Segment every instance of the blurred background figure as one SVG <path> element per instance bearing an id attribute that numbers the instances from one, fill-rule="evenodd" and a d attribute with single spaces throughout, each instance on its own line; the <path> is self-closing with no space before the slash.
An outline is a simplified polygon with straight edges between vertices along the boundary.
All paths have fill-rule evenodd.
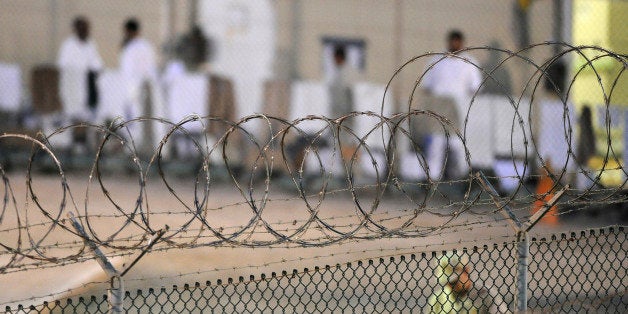
<path id="1" fill-rule="evenodd" d="M 195 25 L 181 39 L 176 48 L 178 56 L 183 60 L 186 66 L 189 71 L 199 71 L 205 63 L 209 60 L 211 48 L 211 43 L 200 27 L 201 26 Z"/>
<path id="2" fill-rule="evenodd" d="M 438 264 L 435 270 L 435 275 L 438 281 L 440 287 L 428 300 L 428 305 L 424 312 L 427 313 L 504 313 L 508 312 L 508 308 L 498 293 L 495 293 L 484 287 L 479 287 L 475 285 L 470 275 L 470 268 L 468 264 L 468 257 L 454 252 L 448 252 L 438 259 Z"/>
<path id="3" fill-rule="evenodd" d="M 182 35 L 171 43 L 166 51 L 168 59 L 165 64 L 162 76 L 163 83 L 167 86 L 174 79 L 188 72 L 204 72 L 207 68 L 207 64 L 210 58 L 211 48 L 211 40 L 205 34 L 199 25 L 193 25 L 189 31 Z"/>
<path id="4" fill-rule="evenodd" d="M 347 63 L 347 53 L 345 45 L 339 45 L 334 48 L 334 61 L 335 69 L 328 83 L 330 102 L 330 112 L 332 118 L 338 118 L 346 115 L 355 110 L 353 87 L 358 80 L 358 73 L 351 65 Z M 337 137 L 341 142 L 342 147 L 341 156 L 345 159 L 350 159 L 354 152 L 357 145 L 355 138 L 349 131 L 342 128 L 338 130 L 339 133 Z M 342 126 L 354 131 L 353 119 L 348 119 L 343 121 Z"/>
<path id="5" fill-rule="evenodd" d="M 595 176 L 590 167 L 589 166 L 590 161 L 596 156 L 597 152 L 596 141 L 593 126 L 593 121 L 591 108 L 588 104 L 584 104 L 579 120 L 579 131 L 578 135 L 576 155 L 575 157 L 579 168 L 577 176 L 577 189 L 585 189 L 589 188 L 593 185 Z"/>
<path id="6" fill-rule="evenodd" d="M 134 18 L 129 18 L 124 25 L 124 37 L 122 50 L 120 56 L 120 72 L 125 82 L 127 93 L 124 108 L 124 118 L 128 120 L 140 117 L 167 117 L 159 82 L 157 58 L 153 45 L 141 36 L 141 27 L 139 21 Z M 154 121 L 142 123 L 141 135 L 135 136 L 143 153 L 151 153 L 158 146 L 159 142 L 167 132 L 166 126 L 161 123 L 157 125 Z M 131 126 L 134 132 L 141 132 L 135 126 Z"/>
<path id="7" fill-rule="evenodd" d="M 157 67 L 155 51 L 151 43 L 140 36 L 140 23 L 134 18 L 129 18 L 124 25 L 124 35 L 122 51 L 120 57 L 120 69 L 126 81 L 128 89 L 127 102 L 125 113 L 127 119 L 134 118 L 144 114 L 144 110 L 141 106 L 142 85 L 157 78 Z"/>
<path id="8" fill-rule="evenodd" d="M 423 80 L 423 88 L 429 98 L 448 99 L 452 100 L 456 108 L 435 108 L 435 113 L 448 112 L 457 112 L 450 119 L 457 122 L 454 126 L 462 131 L 466 114 L 473 96 L 480 87 L 481 81 L 481 74 L 477 67 L 477 61 L 465 53 L 459 53 L 464 47 L 464 34 L 458 30 L 451 30 L 447 36 L 447 55 L 436 55 L 428 64 L 427 72 Z M 453 137 L 448 140 L 445 134 L 434 133 L 426 138 L 427 162 L 432 176 L 438 176 L 442 173 L 448 172 L 452 178 L 465 175 L 470 169 L 465 161 L 465 155 L 463 143 Z M 451 160 L 454 169 L 444 169 L 446 160 Z M 452 153 L 445 157 L 448 150 Z"/>
<path id="9" fill-rule="evenodd" d="M 462 32 L 458 30 L 451 30 L 447 36 L 447 52 L 451 54 L 444 57 L 440 55 L 433 58 L 429 65 L 434 65 L 428 71 L 424 79 L 423 87 L 428 93 L 439 96 L 451 97 L 455 99 L 459 108 L 464 109 L 464 106 L 468 105 L 473 94 L 479 89 L 481 82 L 481 74 L 478 68 L 478 64 L 476 60 L 468 54 L 459 52 L 464 48 L 465 38 Z"/>
<path id="10" fill-rule="evenodd" d="M 173 81 L 189 73 L 200 73 L 208 70 L 208 62 L 211 56 L 211 41 L 198 25 L 194 25 L 189 31 L 175 40 L 166 51 L 167 59 L 161 77 L 163 88 L 166 93 Z"/>
<path id="11" fill-rule="evenodd" d="M 96 86 L 97 73 L 103 69 L 103 63 L 95 44 L 90 38 L 90 25 L 88 19 L 82 16 L 74 18 L 73 25 L 73 34 L 63 41 L 59 51 L 57 63 L 60 73 L 60 94 L 63 105 L 63 113 L 68 122 L 89 121 L 93 120 L 98 100 L 98 92 Z"/>
<path id="12" fill-rule="evenodd" d="M 354 110 L 352 90 L 351 91 L 352 84 L 357 81 L 357 74 L 353 68 L 346 61 L 346 50 L 344 46 L 340 45 L 335 47 L 334 52 L 334 60 L 335 70 L 328 83 L 329 85 L 330 100 L 331 104 L 331 118 L 337 118 L 346 115 Z"/>
<path id="13" fill-rule="evenodd" d="M 575 107 L 568 99 L 566 91 L 566 79 L 567 69 L 562 60 L 556 60 L 547 66 L 544 73 L 544 86 L 545 96 L 538 103 L 538 119 L 534 119 L 538 124 L 535 137 L 537 153 L 540 159 L 541 174 L 547 173 L 553 175 L 564 182 L 568 182 L 572 180 L 571 176 L 576 167 L 576 161 L 573 157 L 573 151 L 578 152 L 575 131 L 577 123 Z"/>

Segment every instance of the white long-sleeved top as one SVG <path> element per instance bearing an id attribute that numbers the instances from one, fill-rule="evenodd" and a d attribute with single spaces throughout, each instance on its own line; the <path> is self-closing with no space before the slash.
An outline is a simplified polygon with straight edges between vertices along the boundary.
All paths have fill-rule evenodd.
<path id="1" fill-rule="evenodd" d="M 466 54 L 462 54 L 458 57 L 450 56 L 443 57 L 442 55 L 435 56 L 428 64 L 427 72 L 422 83 L 423 88 L 428 91 L 437 96 L 447 96 L 453 98 L 456 102 L 458 109 L 459 121 L 464 121 L 472 96 L 480 87 L 482 79 L 481 73 L 476 66 L 470 63 L 477 64 L 476 60 Z M 428 67 L 434 65 L 431 69 Z"/>
<path id="2" fill-rule="evenodd" d="M 64 40 L 60 48 L 58 56 L 57 65 L 60 71 L 60 95 L 63 102 L 64 112 L 70 117 L 84 117 L 87 111 L 87 74 L 89 70 L 96 71 L 101 70 L 103 66 L 102 60 L 99 54 L 95 43 L 90 40 L 84 41 L 80 40 L 77 36 L 73 35 Z"/>
<path id="3" fill-rule="evenodd" d="M 144 82 L 155 82 L 157 78 L 157 66 L 155 50 L 152 45 L 147 40 L 138 37 L 131 40 L 123 47 L 120 57 L 120 71 L 125 81 L 128 88 L 127 101 L 130 106 L 127 118 L 131 118 L 143 113 L 139 103 L 139 98 L 141 94 L 141 87 Z"/>
<path id="4" fill-rule="evenodd" d="M 120 58 L 120 67 L 122 74 L 132 79 L 139 81 L 156 78 L 157 72 L 156 54 L 152 44 L 142 38 L 134 38 L 127 43 L 122 50 Z"/>
<path id="5" fill-rule="evenodd" d="M 123 105 L 124 117 L 127 120 L 150 114 L 144 110 L 149 109 L 151 117 L 168 118 L 167 114 L 158 80 L 158 67 L 156 54 L 152 44 L 145 39 L 137 37 L 128 42 L 123 48 L 120 57 L 120 73 L 127 88 L 127 94 Z M 158 146 L 161 139 L 165 137 L 169 127 L 165 124 L 157 124 L 153 123 L 152 135 L 147 133 L 137 137 L 135 139 L 140 147 L 147 138 L 154 142 L 146 142 L 154 148 Z M 143 83 L 147 83 L 150 88 L 150 94 L 145 96 L 150 96 L 150 108 L 146 108 L 142 100 L 143 88 Z"/>
<path id="6" fill-rule="evenodd" d="M 354 83 L 358 81 L 359 75 L 350 65 L 345 64 L 335 69 L 336 70 L 328 81 L 330 102 L 331 107 L 330 109 L 331 117 L 336 118 L 345 115 L 354 110 L 353 98 L 351 89 L 352 89 Z"/>

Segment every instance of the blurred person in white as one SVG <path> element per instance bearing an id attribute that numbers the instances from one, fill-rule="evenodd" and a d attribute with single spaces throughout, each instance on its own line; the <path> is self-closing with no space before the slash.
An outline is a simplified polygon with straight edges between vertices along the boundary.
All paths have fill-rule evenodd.
<path id="1" fill-rule="evenodd" d="M 543 76 L 545 95 L 540 99 L 536 108 L 536 119 L 532 122 L 536 124 L 532 129 L 536 131 L 533 138 L 538 157 L 542 158 L 539 162 L 541 174 L 547 172 L 564 182 L 570 182 L 574 176 L 574 172 L 577 168 L 577 158 L 574 154 L 582 153 L 585 158 L 584 152 L 578 147 L 575 134 L 577 120 L 575 108 L 568 98 L 566 81 L 567 69 L 566 64 L 561 60 L 553 60 L 544 70 Z"/>
<path id="2" fill-rule="evenodd" d="M 449 251 L 438 259 L 434 274 L 438 282 L 439 287 L 435 291 L 429 298 L 427 306 L 424 310 L 425 313 L 508 313 L 508 308 L 503 299 L 496 290 L 481 286 L 476 283 L 470 274 L 471 270 L 467 255 Z"/>
<path id="3" fill-rule="evenodd" d="M 97 102 L 96 77 L 98 72 L 102 70 L 103 64 L 95 43 L 90 38 L 90 25 L 87 19 L 82 16 L 74 18 L 73 25 L 73 34 L 63 41 L 59 51 L 57 63 L 60 73 L 60 94 L 63 104 L 63 111 L 66 119 L 70 119 L 71 122 L 86 121 L 93 121 Z"/>
<path id="4" fill-rule="evenodd" d="M 458 30 L 451 30 L 447 37 L 447 44 L 448 54 L 434 56 L 432 60 L 428 63 L 427 72 L 423 78 L 422 87 L 428 97 L 452 98 L 455 102 L 458 119 L 461 125 L 454 126 L 462 132 L 464 120 L 473 96 L 480 87 L 482 80 L 481 72 L 477 67 L 477 61 L 465 53 L 459 51 L 464 48 L 464 34 Z M 455 134 L 451 134 L 448 145 L 446 134 L 433 134 L 427 138 L 427 160 L 431 175 L 433 177 L 442 173 L 445 166 L 445 160 L 453 159 L 455 168 L 450 171 L 452 177 L 462 176 L 469 171 L 465 158 L 464 146 L 461 141 L 456 138 Z M 446 158 L 447 145 L 453 154 Z"/>
<path id="5" fill-rule="evenodd" d="M 329 81 L 328 80 L 330 103 L 331 106 L 330 111 L 332 118 L 338 118 L 346 115 L 355 110 L 353 90 L 353 85 L 359 80 L 359 75 L 355 69 L 347 61 L 347 51 L 345 45 L 337 45 L 334 49 L 334 62 L 335 68 Z M 342 129 L 338 130 L 340 134 L 335 136 L 341 141 L 342 149 L 341 154 L 343 158 L 348 159 L 352 156 L 357 145 L 355 137 L 349 132 Z M 344 121 L 342 125 L 347 128 L 353 130 L 352 118 Z"/>
<path id="6" fill-rule="evenodd" d="M 354 109 L 352 90 L 352 84 L 358 79 L 358 75 L 351 65 L 347 64 L 346 57 L 346 50 L 344 46 L 339 45 L 334 48 L 334 59 L 335 69 L 328 83 L 329 87 L 331 106 L 331 113 L 333 118 L 337 118 L 345 115 L 353 111 Z"/>
<path id="7" fill-rule="evenodd" d="M 163 118 L 167 117 L 163 100 L 162 90 L 158 78 L 158 70 L 157 57 L 153 45 L 147 40 L 141 36 L 141 27 L 139 21 L 134 18 L 129 18 L 124 24 L 124 37 L 120 60 L 120 72 L 127 87 L 127 93 L 123 111 L 126 120 L 142 117 L 150 117 Z M 130 132 L 138 134 L 133 137 L 139 142 L 142 151 L 148 153 L 156 148 L 161 140 L 167 133 L 166 124 L 153 122 L 143 123 L 141 130 L 131 124 Z M 161 156 L 166 157 L 168 149 Z"/>
<path id="8" fill-rule="evenodd" d="M 129 18 L 124 25 L 124 38 L 120 60 L 120 70 L 127 84 L 127 102 L 125 110 L 125 118 L 130 119 L 135 118 L 146 113 L 142 107 L 142 91 L 144 84 L 155 82 L 157 78 L 158 71 L 155 51 L 152 44 L 140 36 L 140 24 L 138 20 L 134 18 Z"/>

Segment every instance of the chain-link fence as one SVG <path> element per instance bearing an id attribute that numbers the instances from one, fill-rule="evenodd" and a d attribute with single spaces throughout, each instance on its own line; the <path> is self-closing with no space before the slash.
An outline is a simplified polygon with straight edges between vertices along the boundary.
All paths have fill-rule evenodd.
<path id="1" fill-rule="evenodd" d="M 179 286 L 125 292 L 124 305 L 126 313 L 190 313 L 213 312 L 235 313 L 282 312 L 359 312 L 368 313 L 412 312 L 472 312 L 476 310 L 489 310 L 493 312 L 513 311 L 516 255 L 516 243 L 503 243 L 443 252 L 429 252 L 377 258 L 344 264 L 320 266 L 269 274 Z M 628 242 L 625 226 L 560 234 L 532 239 L 530 244 L 529 293 L 529 310 L 533 312 L 552 312 L 557 313 L 592 312 L 621 313 L 628 307 L 626 255 Z M 109 310 L 106 296 L 84 297 L 6 310 L 11 313 L 105 313 Z M 449 279 L 457 273 L 459 267 L 467 268 L 469 284 L 459 296 Z M 464 281 L 460 275 L 453 282 Z"/>

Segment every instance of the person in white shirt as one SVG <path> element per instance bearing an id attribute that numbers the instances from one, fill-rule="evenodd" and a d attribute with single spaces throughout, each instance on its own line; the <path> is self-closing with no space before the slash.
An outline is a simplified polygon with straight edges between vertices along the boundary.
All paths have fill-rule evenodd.
<path id="1" fill-rule="evenodd" d="M 141 101 L 144 83 L 152 84 L 156 82 L 157 78 L 157 70 L 156 55 L 152 44 L 140 36 L 140 24 L 136 19 L 130 18 L 124 25 L 124 39 L 122 51 L 120 57 L 120 71 L 127 85 L 127 102 L 125 110 L 125 118 L 130 119 L 145 115 L 144 109 Z"/>
<path id="2" fill-rule="evenodd" d="M 473 96 L 480 87 L 482 80 L 481 72 L 477 67 L 477 62 L 470 56 L 459 51 L 464 47 L 464 34 L 457 30 L 451 30 L 447 36 L 448 54 L 436 55 L 428 65 L 427 72 L 422 81 L 422 86 L 427 95 L 453 99 L 456 107 L 459 124 L 453 126 L 463 132 L 465 118 Z M 449 142 L 444 134 L 431 134 L 429 142 L 427 161 L 430 168 L 430 177 L 439 178 L 444 172 L 445 153 L 449 145 L 450 153 L 447 159 L 454 159 L 454 169 L 451 169 L 451 177 L 463 176 L 469 169 L 465 156 L 464 144 L 451 131 Z"/>
<path id="3" fill-rule="evenodd" d="M 123 111 L 126 121 L 140 117 L 146 117 L 167 118 L 160 84 L 158 78 L 158 70 L 157 57 L 152 44 L 147 40 L 140 36 L 140 23 L 134 18 L 129 18 L 124 25 L 124 38 L 122 51 L 120 57 L 120 72 L 127 87 L 127 93 Z M 152 149 L 156 149 L 162 139 L 167 133 L 168 129 L 166 124 L 153 122 L 143 123 L 141 128 L 136 124 L 129 125 L 131 131 L 137 144 L 146 152 Z M 162 157 L 166 156 L 165 152 Z"/>
<path id="4" fill-rule="evenodd" d="M 481 73 L 477 66 L 478 62 L 472 57 L 465 53 L 460 52 L 464 46 L 464 35 L 459 30 L 452 30 L 447 37 L 448 49 L 448 55 L 438 55 L 433 58 L 428 66 L 428 70 L 423 80 L 422 85 L 427 92 L 437 96 L 442 96 L 451 97 L 455 99 L 459 109 L 467 110 L 470 103 L 472 96 L 480 87 L 482 79 Z"/>
<path id="5" fill-rule="evenodd" d="M 347 64 L 346 59 L 346 50 L 344 46 L 337 46 L 334 50 L 334 58 L 335 70 L 328 83 L 331 103 L 331 114 L 332 118 L 338 118 L 347 114 L 354 110 L 352 90 L 352 86 L 357 79 L 357 75 L 351 65 Z"/>
<path id="6" fill-rule="evenodd" d="M 65 39 L 60 48 L 58 56 L 57 65 L 60 71 L 60 94 L 63 104 L 64 117 L 74 121 L 79 120 L 85 121 L 93 118 L 94 111 L 96 104 L 95 75 L 103 68 L 103 63 L 97 49 L 96 45 L 89 37 L 90 26 L 88 20 L 84 17 L 76 17 L 73 22 L 73 33 L 69 38 Z"/>
<path id="7" fill-rule="evenodd" d="M 353 92 L 353 85 L 358 79 L 358 74 L 355 70 L 347 61 L 347 52 L 344 45 L 339 45 L 334 48 L 334 71 L 327 83 L 329 95 L 331 118 L 336 119 L 340 118 L 350 113 L 355 110 Z M 332 130 L 333 134 L 328 135 L 325 142 L 319 152 L 319 156 L 324 160 L 326 171 L 329 171 L 339 179 L 343 173 L 342 158 L 348 159 L 352 157 L 357 146 L 357 139 L 351 133 L 354 127 L 353 119 L 349 119 L 342 122 L 343 128 Z M 312 159 L 309 164 L 317 164 L 316 156 L 312 154 L 307 156 Z M 316 167 L 313 169 L 305 169 L 308 171 L 312 170 L 317 171 Z M 341 146 L 337 147 L 339 141 Z M 339 147 L 341 151 L 336 151 Z"/>

